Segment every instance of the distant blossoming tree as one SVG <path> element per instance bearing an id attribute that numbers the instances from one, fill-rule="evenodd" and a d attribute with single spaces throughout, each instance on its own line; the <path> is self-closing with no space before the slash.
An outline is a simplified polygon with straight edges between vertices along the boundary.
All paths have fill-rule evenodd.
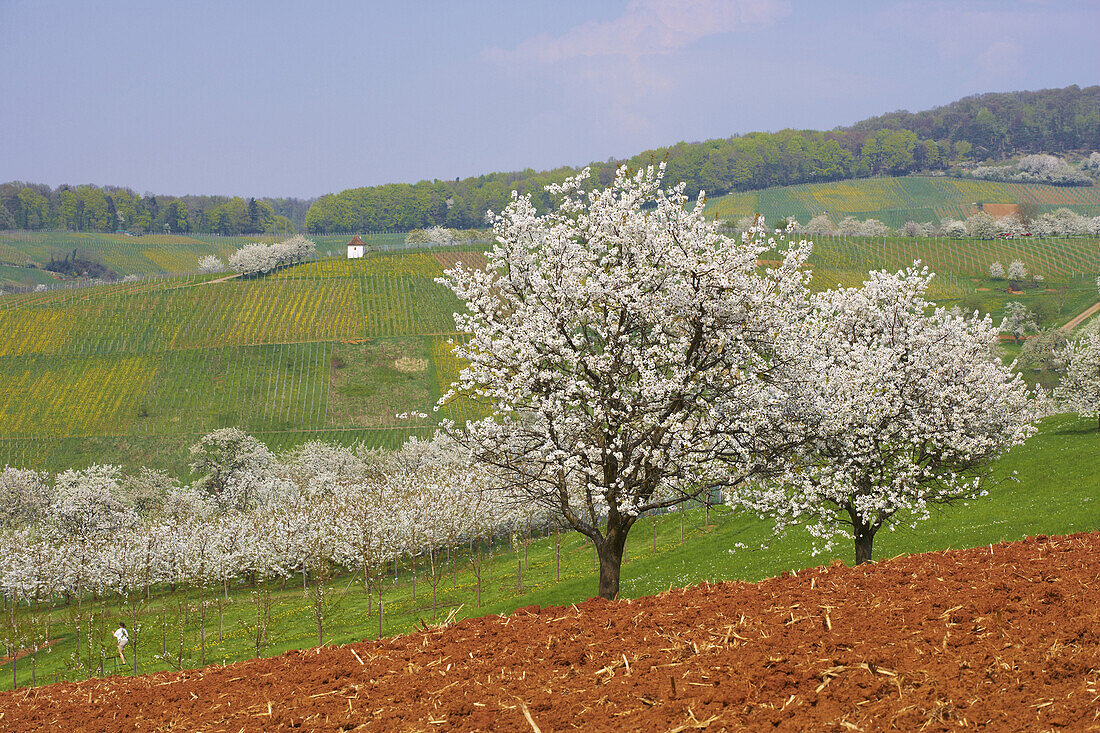
<path id="1" fill-rule="evenodd" d="M 316 251 L 315 243 L 301 235 L 296 236 L 268 245 L 260 243 L 246 245 L 229 257 L 229 265 L 233 270 L 246 276 L 265 274 L 275 269 L 295 263 L 300 263 L 314 256 Z"/>
<path id="2" fill-rule="evenodd" d="M 836 228 L 827 214 L 822 213 L 815 216 L 806 224 L 805 231 L 810 234 L 831 234 L 835 232 Z"/>
<path id="3" fill-rule="evenodd" d="M 209 255 L 201 258 L 198 262 L 198 269 L 204 273 L 211 273 L 220 271 L 225 269 L 225 265 L 220 258 L 214 255 Z"/>
<path id="4" fill-rule="evenodd" d="M 272 471 L 275 460 L 274 456 L 262 442 L 237 428 L 223 428 L 212 431 L 190 448 L 191 461 L 190 468 L 200 478 L 194 483 L 202 492 L 213 500 L 221 510 L 238 509 L 248 509 L 258 505 L 273 488 Z"/>
<path id="5" fill-rule="evenodd" d="M 1084 339 L 1070 343 L 1065 350 L 1063 359 L 1067 364 L 1067 371 L 1054 391 L 1054 398 L 1060 404 L 1084 417 L 1097 415 L 1100 429 L 1100 334 L 1095 333 Z"/>

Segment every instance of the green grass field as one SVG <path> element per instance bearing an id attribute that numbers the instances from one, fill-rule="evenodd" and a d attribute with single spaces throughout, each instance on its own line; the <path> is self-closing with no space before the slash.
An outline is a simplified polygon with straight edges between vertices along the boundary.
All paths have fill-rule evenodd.
<path id="1" fill-rule="evenodd" d="M 943 218 L 963 219 L 978 211 L 977 203 L 1035 203 L 1041 212 L 1067 206 L 1083 215 L 1100 216 L 1100 187 L 1066 187 L 1041 184 L 1008 183 L 940 177 L 907 176 L 903 177 L 879 177 L 815 184 L 806 184 L 724 195 L 707 202 L 707 213 L 722 218 L 737 218 L 761 212 L 769 225 L 784 217 L 794 217 L 804 224 L 815 215 L 827 212 L 835 222 L 849 215 L 862 220 L 874 218 L 896 228 L 909 221 L 938 223 Z"/>
<path id="2" fill-rule="evenodd" d="M 1036 534 L 1059 534 L 1100 530 L 1100 434 L 1093 421 L 1063 415 L 1046 420 L 1038 434 L 997 463 L 989 497 L 937 512 L 930 521 L 880 532 L 875 543 L 875 559 L 945 548 L 975 547 Z M 813 556 L 806 532 L 796 528 L 776 538 L 767 522 L 717 507 L 708 516 L 702 508 L 643 520 L 631 533 L 623 568 L 622 596 L 635 597 L 702 582 L 735 579 L 756 580 L 838 559 L 850 564 L 854 554 L 850 543 L 843 543 L 832 553 Z M 526 549 L 498 544 L 482 573 L 482 606 L 477 603 L 477 578 L 468 551 L 457 553 L 442 572 L 437 601 L 440 619 L 456 608 L 458 618 L 509 612 L 524 605 L 569 605 L 594 595 L 597 583 L 591 547 L 577 534 L 536 538 Z M 249 627 L 257 612 L 248 587 L 237 587 L 226 601 L 216 587 L 204 591 L 205 619 L 200 625 L 198 592 L 157 588 L 150 601 L 139 603 L 139 628 L 130 634 L 138 653 L 137 673 L 196 666 L 204 661 L 200 629 L 205 630 L 205 663 L 239 660 L 256 654 Z M 115 598 L 85 606 L 79 643 L 75 633 L 75 608 L 59 606 L 51 613 L 53 647 L 36 655 L 34 673 L 39 684 L 57 679 L 75 679 L 98 672 L 101 657 L 105 674 L 135 672 L 114 665 L 110 631 L 134 609 Z M 317 645 L 316 621 L 298 575 L 289 579 L 284 587 L 272 586 L 272 624 L 263 655 Z M 414 592 L 413 573 L 406 559 L 393 577 L 392 566 L 383 587 L 383 635 L 407 632 L 432 619 L 432 593 L 421 561 Z M 325 643 L 343 643 L 376 636 L 379 630 L 376 605 L 369 608 L 361 584 L 354 578 L 340 577 L 330 580 L 332 605 L 327 612 Z M 31 658 L 23 657 L 15 669 L 20 685 L 30 684 Z M 12 687 L 11 661 L 0 666 L 0 689 Z M 72 660 L 78 652 L 84 660 L 82 668 Z M 218 641 L 220 607 L 222 635 Z"/>

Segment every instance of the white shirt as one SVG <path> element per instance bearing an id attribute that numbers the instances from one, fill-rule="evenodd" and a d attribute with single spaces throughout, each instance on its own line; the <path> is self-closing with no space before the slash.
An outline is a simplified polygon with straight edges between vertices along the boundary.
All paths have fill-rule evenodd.
<path id="1" fill-rule="evenodd" d="M 114 636 L 119 644 L 126 644 L 128 641 L 128 634 L 126 628 L 120 627 L 114 632 Z"/>

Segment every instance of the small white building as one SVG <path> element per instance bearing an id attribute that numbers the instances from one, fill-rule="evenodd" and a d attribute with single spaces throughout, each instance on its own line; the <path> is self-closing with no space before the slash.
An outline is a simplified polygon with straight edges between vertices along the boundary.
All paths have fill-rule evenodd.
<path id="1" fill-rule="evenodd" d="M 352 259 L 363 258 L 365 253 L 365 244 L 357 234 L 347 243 L 347 258 Z"/>

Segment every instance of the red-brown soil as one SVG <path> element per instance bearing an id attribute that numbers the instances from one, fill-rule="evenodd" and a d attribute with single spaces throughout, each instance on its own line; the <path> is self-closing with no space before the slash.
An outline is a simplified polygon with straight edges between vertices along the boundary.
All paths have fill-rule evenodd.
<path id="1" fill-rule="evenodd" d="M 0 694 L 0 726 L 13 730 L 386 730 L 694 730 L 937 731 L 971 729 L 1002 731 L 1100 730 L 1100 532 L 912 556 L 855 568 L 835 564 L 760 582 L 707 585 L 631 601 L 590 600 L 575 607 L 521 609 L 510 616 L 469 619 L 445 628 L 374 642 L 288 653 L 279 657 L 179 673 L 67 683 Z"/>
<path id="2" fill-rule="evenodd" d="M 981 210 L 995 218 L 1000 218 L 1014 214 L 1019 215 L 1020 209 L 1018 204 L 992 203 L 985 203 L 980 206 Z"/>

